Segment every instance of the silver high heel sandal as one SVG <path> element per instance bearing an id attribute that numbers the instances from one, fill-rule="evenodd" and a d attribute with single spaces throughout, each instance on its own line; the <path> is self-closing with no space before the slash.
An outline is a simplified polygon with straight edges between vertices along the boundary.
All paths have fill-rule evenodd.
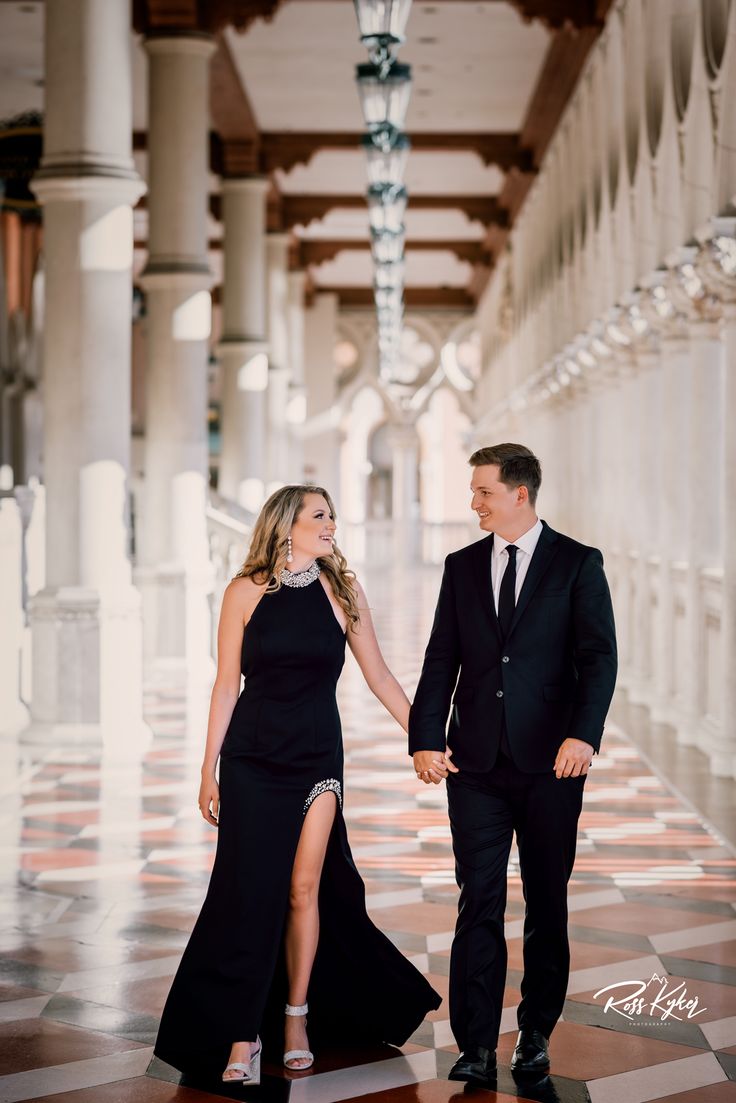
<path id="1" fill-rule="evenodd" d="M 222 1075 L 222 1081 L 226 1083 L 244 1083 L 260 1085 L 260 1069 L 262 1044 L 259 1036 L 256 1041 L 256 1049 L 251 1055 L 250 1062 L 234 1062 L 227 1065 Z M 231 1077 L 224 1075 L 230 1071 L 242 1072 L 243 1076 Z"/>
<path id="2" fill-rule="evenodd" d="M 285 1053 L 283 1059 L 284 1066 L 293 1071 L 301 1072 L 311 1067 L 314 1061 L 314 1056 L 312 1052 L 308 1050 L 290 1050 Z M 306 1016 L 308 1012 L 308 1004 L 298 1006 L 294 1006 L 287 1003 L 285 1010 L 286 1016 Z M 288 1063 L 297 1059 L 308 1059 L 308 1064 L 300 1065 L 296 1066 Z"/>

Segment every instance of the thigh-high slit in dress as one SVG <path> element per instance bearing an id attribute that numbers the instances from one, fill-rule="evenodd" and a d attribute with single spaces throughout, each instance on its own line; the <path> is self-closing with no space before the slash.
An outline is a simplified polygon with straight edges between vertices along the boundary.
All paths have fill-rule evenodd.
<path id="1" fill-rule="evenodd" d="M 319 577 L 304 587 L 286 587 L 262 596 L 245 628 L 242 649 L 243 688 L 234 709 L 220 755 L 220 808 L 216 855 L 207 894 L 168 995 L 154 1049 L 155 1055 L 182 1071 L 215 1073 L 225 1068 L 232 1043 L 262 1037 L 266 1052 L 276 1055 L 283 1042 L 284 1007 L 288 993 L 283 947 L 292 868 L 304 818 L 313 800 L 326 790 L 335 793 L 336 815 L 329 839 L 319 889 L 320 938 L 309 987 L 309 1035 L 312 1046 L 344 1042 L 403 1044 L 442 998 L 367 916 L 364 885 L 351 856 L 343 813 L 343 747 L 335 687 L 344 663 L 346 638 Z"/>

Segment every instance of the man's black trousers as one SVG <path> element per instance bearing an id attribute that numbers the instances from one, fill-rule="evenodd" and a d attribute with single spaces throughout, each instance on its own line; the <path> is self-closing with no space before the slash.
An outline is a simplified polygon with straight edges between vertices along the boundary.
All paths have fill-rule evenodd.
<path id="1" fill-rule="evenodd" d="M 551 769 L 548 774 L 523 773 L 502 750 L 489 772 L 448 774 L 448 801 L 460 902 L 450 967 L 450 1024 L 460 1050 L 479 1045 L 494 1051 L 498 1039 L 507 966 L 507 950 L 504 935 L 504 917 L 507 895 L 507 866 L 513 835 L 516 831 L 525 904 L 523 956 L 524 971 L 517 1017 L 519 1028 L 539 1030 L 548 1038 L 562 1012 L 568 982 L 570 957 L 567 930 L 567 884 L 573 868 L 577 830 L 586 775 L 558 779 Z"/>

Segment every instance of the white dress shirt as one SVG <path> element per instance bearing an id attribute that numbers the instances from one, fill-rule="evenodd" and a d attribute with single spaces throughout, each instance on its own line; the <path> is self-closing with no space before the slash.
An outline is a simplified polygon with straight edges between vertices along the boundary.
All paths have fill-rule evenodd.
<path id="1" fill-rule="evenodd" d="M 531 559 L 536 547 L 543 528 L 542 521 L 538 519 L 534 526 L 516 540 L 511 542 L 494 533 L 491 572 L 492 589 L 495 607 L 497 614 L 501 582 L 509 560 L 507 549 L 510 542 L 517 546 L 516 568 L 515 604 L 517 602 Z"/>

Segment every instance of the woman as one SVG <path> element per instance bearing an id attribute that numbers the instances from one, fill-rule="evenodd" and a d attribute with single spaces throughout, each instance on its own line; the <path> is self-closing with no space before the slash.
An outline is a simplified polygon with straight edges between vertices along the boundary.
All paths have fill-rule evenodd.
<path id="1" fill-rule="evenodd" d="M 308 988 L 311 1007 L 310 1039 L 403 1043 L 442 998 L 366 916 L 364 886 L 352 860 L 342 813 L 343 749 L 335 692 L 347 641 L 371 690 L 406 731 L 410 704 L 381 656 L 363 590 L 334 542 L 335 512 L 327 491 L 313 486 L 286 486 L 270 496 L 256 522 L 247 560 L 225 592 L 218 631 L 218 669 L 212 696 L 199 802 L 203 818 L 219 828 L 216 857 L 208 892 L 165 1005 L 155 1055 L 183 1071 L 221 1072 L 223 1080 L 259 1081 L 261 1034 L 267 1046 L 284 1036 L 284 1065 L 295 1071 L 309 1068 L 313 1061 L 306 1025 Z M 239 696 L 241 671 L 246 683 Z"/>

